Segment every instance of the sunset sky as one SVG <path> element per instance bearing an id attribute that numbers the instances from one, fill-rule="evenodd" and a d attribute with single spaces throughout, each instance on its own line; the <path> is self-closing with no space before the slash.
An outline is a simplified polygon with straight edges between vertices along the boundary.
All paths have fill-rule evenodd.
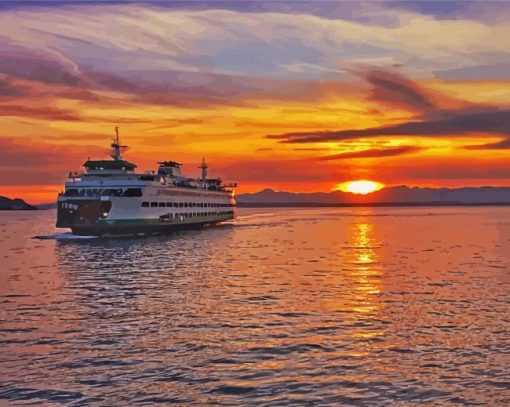
<path id="1" fill-rule="evenodd" d="M 120 127 L 122 142 L 130 146 L 124 157 L 138 164 L 140 170 L 156 169 L 155 160 L 170 159 L 181 161 L 188 175 L 199 175 L 198 164 L 204 156 L 210 166 L 210 175 L 239 183 L 238 193 L 268 188 L 293 191 L 329 191 L 346 180 L 371 179 L 388 185 L 445 186 L 510 185 L 510 8 L 508 2 L 427 2 L 241 1 L 119 2 L 31 2 L 1 2 L 0 10 L 0 195 L 23 198 L 33 203 L 53 201 L 70 171 L 79 170 L 86 158 L 106 158 L 116 124 Z"/>

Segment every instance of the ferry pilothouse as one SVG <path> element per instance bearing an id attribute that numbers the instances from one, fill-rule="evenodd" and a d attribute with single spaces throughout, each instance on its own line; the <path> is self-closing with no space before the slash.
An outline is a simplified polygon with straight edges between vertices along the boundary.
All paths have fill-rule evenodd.
<path id="1" fill-rule="evenodd" d="M 118 128 L 116 128 L 116 136 L 111 145 L 112 149 L 111 160 L 88 160 L 83 164 L 85 173 L 69 173 L 69 181 L 65 183 L 65 191 L 58 195 L 56 227 L 70 228 L 74 234 L 98 236 L 132 234 L 147 234 L 162 233 L 180 229 L 212 225 L 235 218 L 234 184 L 223 184 L 220 178 L 212 179 L 208 178 L 205 160 L 201 163 L 201 177 L 196 179 L 187 177 L 181 172 L 180 164 L 174 161 L 159 161 L 158 172 L 135 173 L 136 165 L 123 159 L 121 155 L 121 146 L 119 140 Z"/>

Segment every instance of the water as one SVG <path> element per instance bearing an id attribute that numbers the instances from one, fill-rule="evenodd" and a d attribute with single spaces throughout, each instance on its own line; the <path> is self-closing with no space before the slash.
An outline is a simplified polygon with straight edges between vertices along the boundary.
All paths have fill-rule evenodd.
<path id="1" fill-rule="evenodd" d="M 200 231 L 185 231 L 170 236 L 139 239 L 75 239 L 53 229 L 54 211 L 0 213 L 0 403 L 81 406 L 170 404 L 335 405 L 509 405 L 510 397 L 510 208 L 242 209 L 235 223 Z"/>

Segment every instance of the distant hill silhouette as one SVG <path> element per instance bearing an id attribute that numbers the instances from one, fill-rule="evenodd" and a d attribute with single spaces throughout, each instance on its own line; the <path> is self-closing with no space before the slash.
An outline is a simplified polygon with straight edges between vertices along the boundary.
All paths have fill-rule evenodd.
<path id="1" fill-rule="evenodd" d="M 18 198 L 12 199 L 6 197 L 0 196 L 0 210 L 37 210 L 37 208 L 36 207 L 26 203 L 24 200 Z"/>
<path id="2" fill-rule="evenodd" d="M 302 193 L 280 192 L 269 189 L 265 189 L 256 193 L 239 194 L 236 198 L 239 206 L 323 206 L 327 205 L 342 206 L 373 205 L 389 206 L 394 205 L 489 205 L 493 204 L 510 205 L 510 187 L 468 187 L 449 189 L 451 188 L 426 188 L 402 186 L 386 187 L 379 191 L 365 195 L 358 195 L 339 191 L 320 193 Z"/>

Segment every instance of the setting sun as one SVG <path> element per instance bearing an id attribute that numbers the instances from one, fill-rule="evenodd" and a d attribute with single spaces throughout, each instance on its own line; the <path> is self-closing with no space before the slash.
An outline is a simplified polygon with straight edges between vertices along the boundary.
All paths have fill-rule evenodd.
<path id="1" fill-rule="evenodd" d="M 375 181 L 365 180 L 359 180 L 355 181 L 351 181 L 340 184 L 335 187 L 334 190 L 339 190 L 345 192 L 350 192 L 356 194 L 360 194 L 365 195 L 379 190 L 384 188 L 384 184 Z"/>

